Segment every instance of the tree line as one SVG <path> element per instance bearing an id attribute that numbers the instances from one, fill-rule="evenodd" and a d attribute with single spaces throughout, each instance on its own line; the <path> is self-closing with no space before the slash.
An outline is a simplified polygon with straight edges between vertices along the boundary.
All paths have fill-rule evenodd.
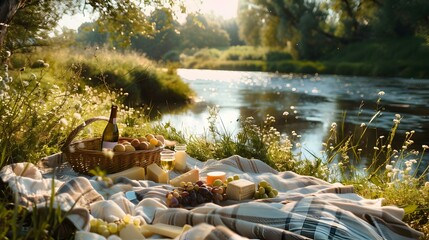
<path id="1" fill-rule="evenodd" d="M 185 23 L 179 24 L 175 18 L 176 9 L 186 13 L 184 2 L 155 0 L 149 1 L 113 1 L 91 0 L 82 1 L 62 0 L 2 0 L 0 4 L 0 47 L 7 50 L 24 49 L 29 46 L 47 45 L 53 40 L 49 35 L 64 14 L 72 14 L 83 9 L 88 12 L 98 14 L 98 19 L 94 22 L 82 24 L 75 36 L 71 31 L 64 31 L 62 37 L 68 37 L 82 44 L 108 45 L 123 49 L 129 48 L 146 53 L 152 59 L 177 58 L 177 53 L 186 49 L 201 48 L 218 48 L 244 44 L 254 46 L 263 46 L 275 49 L 288 50 L 296 59 L 315 60 L 322 58 L 334 50 L 358 42 L 379 40 L 380 41 L 411 37 L 423 38 L 428 43 L 429 29 L 429 1 L 425 0 L 246 0 L 239 0 L 238 19 L 225 21 L 213 16 L 209 17 L 196 13 L 188 15 Z"/>

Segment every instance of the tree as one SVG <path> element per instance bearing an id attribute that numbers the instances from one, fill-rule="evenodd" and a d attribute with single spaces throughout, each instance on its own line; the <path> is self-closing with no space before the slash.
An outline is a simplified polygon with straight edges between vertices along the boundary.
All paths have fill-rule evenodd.
<path id="1" fill-rule="evenodd" d="M 207 18 L 203 15 L 199 14 L 189 14 L 186 19 L 186 23 L 182 27 L 180 31 L 181 32 L 182 44 L 183 48 L 212 48 L 225 47 L 229 46 L 229 42 L 230 40 L 226 31 L 221 29 L 218 23 L 214 22 Z"/>
<path id="2" fill-rule="evenodd" d="M 220 20 L 220 28 L 227 32 L 228 35 L 230 40 L 230 45 L 232 46 L 243 45 L 245 44 L 243 40 L 240 39 L 239 34 L 239 28 L 236 19 L 230 19 L 226 20 Z"/>
<path id="3" fill-rule="evenodd" d="M 142 52 L 146 53 L 148 57 L 153 59 L 160 60 L 168 52 L 175 49 L 179 48 L 180 44 L 179 33 L 178 29 L 180 24 L 173 19 L 173 14 L 170 9 L 164 8 L 153 11 L 151 15 L 148 20 L 150 22 L 154 25 L 154 32 L 151 36 L 140 34 L 132 38 L 132 42 L 131 47 L 136 50 Z"/>
<path id="4" fill-rule="evenodd" d="M 413 36 L 417 33 L 429 33 L 429 1 L 425 0 L 331 0 L 327 1 L 311 0 L 241 0 L 239 7 L 239 17 L 238 22 L 241 30 L 240 35 L 248 44 L 275 47 L 283 47 L 290 46 L 298 52 L 301 58 L 310 59 L 317 59 L 332 49 L 354 42 L 375 38 L 384 38 Z"/>
<path id="5" fill-rule="evenodd" d="M 97 46 L 101 46 L 107 43 L 108 41 L 108 34 L 110 33 L 102 32 L 101 32 L 97 23 L 93 22 L 86 22 L 88 23 L 83 23 L 78 29 L 76 40 L 78 42 L 85 45 Z"/>
<path id="6" fill-rule="evenodd" d="M 182 2 L 176 3 L 171 0 L 166 2 L 162 0 L 111 0 L 107 1 L 101 0 L 8 0 L 2 0 L 0 3 L 0 49 L 4 48 L 4 44 L 8 32 L 19 31 L 19 26 L 31 26 L 31 32 L 28 31 L 29 36 L 24 37 L 27 39 L 38 39 L 44 37 L 39 35 L 44 32 L 39 30 L 52 29 L 63 14 L 72 14 L 82 10 L 99 14 L 98 22 L 102 30 L 118 34 L 109 36 L 126 45 L 131 43 L 131 37 L 138 33 L 146 34 L 151 33 L 153 29 L 151 24 L 144 15 L 143 8 L 151 9 L 155 9 L 163 7 L 173 7 L 173 5 L 179 5 L 183 8 Z M 8 37 L 8 41 L 12 41 L 16 35 Z M 34 19 L 39 20 L 38 24 L 32 24 Z M 19 14 L 25 12 L 26 10 L 26 14 Z"/>

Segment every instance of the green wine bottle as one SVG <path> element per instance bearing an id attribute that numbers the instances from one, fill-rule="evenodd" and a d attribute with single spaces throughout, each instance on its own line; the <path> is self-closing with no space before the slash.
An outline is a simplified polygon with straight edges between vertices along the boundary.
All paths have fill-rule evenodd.
<path id="1" fill-rule="evenodd" d="M 107 148 L 109 149 L 113 149 L 113 148 L 117 143 L 118 145 L 119 135 L 119 130 L 116 122 L 117 114 L 117 107 L 116 105 L 112 105 L 111 110 L 109 121 L 104 130 L 103 133 L 101 140 L 101 149 Z"/>

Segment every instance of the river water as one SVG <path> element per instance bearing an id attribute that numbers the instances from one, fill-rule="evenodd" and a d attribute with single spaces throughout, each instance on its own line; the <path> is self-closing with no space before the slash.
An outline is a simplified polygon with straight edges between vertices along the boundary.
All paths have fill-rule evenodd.
<path id="1" fill-rule="evenodd" d="M 429 80 L 419 79 L 355 77 L 328 75 L 296 75 L 258 72 L 178 69 L 178 73 L 186 83 L 197 93 L 196 103 L 187 110 L 174 113 L 163 114 L 161 121 L 170 123 L 187 134 L 199 135 L 208 132 L 209 107 L 217 106 L 219 110 L 218 116 L 219 128 L 235 134 L 239 128 L 238 118 L 253 116 L 260 124 L 268 114 L 276 118 L 275 126 L 281 133 L 292 137 L 292 130 L 300 135 L 304 154 L 310 152 L 318 156 L 322 148 L 322 143 L 328 135 L 333 122 L 337 123 L 338 128 L 343 128 L 345 133 L 353 132 L 364 123 L 368 125 L 369 129 L 363 144 L 367 146 L 367 152 L 369 157 L 375 144 L 375 140 L 381 136 L 387 137 L 396 114 L 400 114 L 401 118 L 393 146 L 400 149 L 404 141 L 406 131 L 415 131 L 413 137 L 414 143 L 408 148 L 413 148 L 421 152 L 423 145 L 429 145 Z M 376 113 L 379 108 L 382 114 L 369 124 L 370 120 Z M 429 163 L 429 153 L 424 156 L 424 162 Z M 377 104 L 379 97 L 381 101 Z"/>

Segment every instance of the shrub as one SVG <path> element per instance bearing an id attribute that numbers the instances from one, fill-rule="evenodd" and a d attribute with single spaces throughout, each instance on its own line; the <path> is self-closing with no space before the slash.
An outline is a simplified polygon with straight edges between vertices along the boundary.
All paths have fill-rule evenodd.
<path id="1" fill-rule="evenodd" d="M 291 54 L 287 52 L 281 51 L 268 51 L 265 55 L 265 60 L 268 61 L 278 61 L 291 60 L 292 58 Z"/>

